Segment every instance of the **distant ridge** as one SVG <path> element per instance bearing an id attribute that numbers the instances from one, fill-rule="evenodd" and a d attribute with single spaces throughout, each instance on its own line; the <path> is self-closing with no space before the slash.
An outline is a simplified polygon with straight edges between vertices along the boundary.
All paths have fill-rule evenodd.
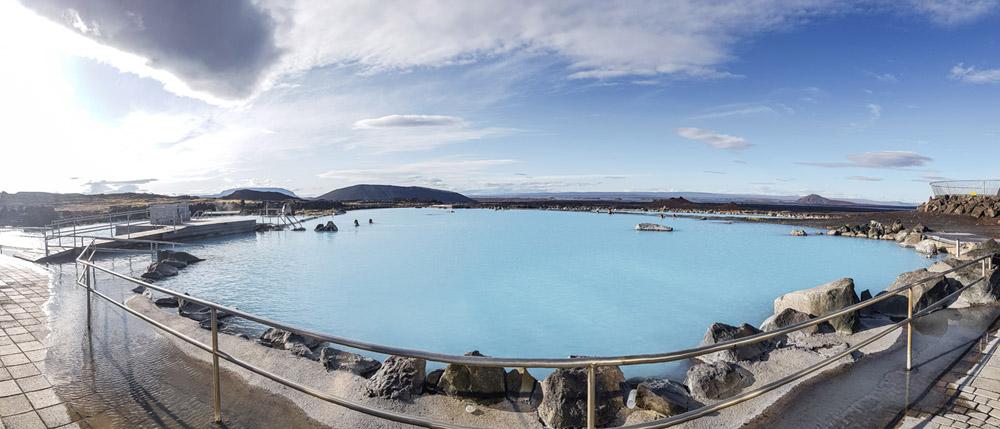
<path id="1" fill-rule="evenodd" d="M 331 191 L 316 198 L 320 200 L 339 201 L 374 201 L 381 202 L 404 201 L 435 202 L 452 204 L 461 203 L 475 203 L 475 200 L 455 192 L 415 186 L 408 187 L 387 185 L 359 184 Z"/>
<path id="2" fill-rule="evenodd" d="M 227 189 L 215 194 L 205 195 L 201 195 L 202 197 L 211 198 L 218 198 L 227 196 L 237 191 L 245 190 L 263 192 L 267 192 L 280 193 L 296 199 L 300 198 L 293 192 L 285 188 L 269 187 L 245 187 L 241 188 L 233 188 Z"/>
<path id="3" fill-rule="evenodd" d="M 224 199 L 239 200 L 266 201 L 282 201 L 292 199 L 299 199 L 298 197 L 290 196 L 284 193 L 268 191 L 260 191 L 248 189 L 241 189 L 218 198 Z"/>
<path id="4" fill-rule="evenodd" d="M 826 198 L 816 194 L 812 194 L 796 199 L 796 204 L 811 206 L 852 206 L 857 204 L 847 201 L 834 200 Z"/>
<path id="5" fill-rule="evenodd" d="M 536 192 L 485 194 L 472 194 L 471 197 L 481 201 L 485 200 L 514 199 L 536 200 L 540 199 L 555 200 L 574 200 L 647 202 L 679 197 L 695 203 L 717 203 L 762 204 L 799 205 L 797 201 L 803 197 L 796 195 L 735 194 L 699 192 L 678 192 L 639 191 L 635 192 Z M 846 198 L 840 201 L 857 204 L 857 206 L 913 208 L 920 204 L 914 202 L 892 201 L 881 201 L 853 198 Z"/>

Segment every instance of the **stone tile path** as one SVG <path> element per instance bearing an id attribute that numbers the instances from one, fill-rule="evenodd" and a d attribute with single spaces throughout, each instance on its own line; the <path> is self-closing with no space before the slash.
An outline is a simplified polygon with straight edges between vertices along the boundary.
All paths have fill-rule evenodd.
<path id="1" fill-rule="evenodd" d="M 49 275 L 36 265 L 0 254 L 0 429 L 90 428 L 87 424 L 80 421 L 80 416 L 58 398 L 45 374 L 47 317 L 42 308 L 49 296 Z"/>
<path id="2" fill-rule="evenodd" d="M 948 373 L 944 374 L 928 394 L 909 409 L 897 428 L 918 428 L 922 429 L 953 428 L 977 428 L 1000 429 L 1000 338 L 997 334 L 1000 324 L 995 324 L 990 330 L 990 334 L 972 348 L 966 354 Z"/>

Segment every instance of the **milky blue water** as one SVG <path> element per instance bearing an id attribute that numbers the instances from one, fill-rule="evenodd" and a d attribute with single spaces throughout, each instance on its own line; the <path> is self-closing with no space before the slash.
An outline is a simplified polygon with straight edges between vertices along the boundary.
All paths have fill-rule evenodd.
<path id="1" fill-rule="evenodd" d="M 311 228 L 328 217 L 308 222 L 306 232 L 273 232 L 201 241 L 208 246 L 190 249 L 208 261 L 191 266 L 176 277 L 159 284 L 286 322 L 334 334 L 396 346 L 459 354 L 475 349 L 489 355 L 512 357 L 564 357 L 570 355 L 616 355 L 660 352 L 696 346 L 711 322 L 758 324 L 772 313 L 773 299 L 786 292 L 806 288 L 843 277 L 854 277 L 858 290 L 882 291 L 902 272 L 927 266 L 928 260 L 891 242 L 839 237 L 791 237 L 789 226 L 748 223 L 726 223 L 675 218 L 662 221 L 676 229 L 671 233 L 634 231 L 635 224 L 660 219 L 635 215 L 564 212 L 418 209 L 388 209 L 351 212 L 333 219 L 341 229 L 338 233 L 316 233 Z M 677 371 L 677 366 L 656 365 L 626 371 L 630 376 Z M 361 227 L 351 226 L 354 218 L 361 221 Z"/>

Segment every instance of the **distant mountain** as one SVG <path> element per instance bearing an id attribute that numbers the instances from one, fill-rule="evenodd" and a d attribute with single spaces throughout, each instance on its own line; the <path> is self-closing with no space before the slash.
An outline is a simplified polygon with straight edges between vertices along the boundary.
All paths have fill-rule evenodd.
<path id="1" fill-rule="evenodd" d="M 291 196 L 287 194 L 279 192 L 264 191 L 260 191 L 248 189 L 241 189 L 218 198 L 224 199 L 237 200 L 268 201 L 282 201 L 292 199 L 300 199 L 297 197 Z"/>
<path id="2" fill-rule="evenodd" d="M 694 203 L 721 203 L 760 204 L 797 205 L 802 197 L 795 195 L 732 194 L 697 192 L 652 192 L 541 192 L 497 194 L 493 195 L 473 194 L 472 197 L 479 200 L 518 199 L 534 200 L 541 199 L 555 200 L 647 202 L 675 198 L 683 198 Z M 916 207 L 918 203 L 895 201 L 879 201 L 860 199 L 845 199 L 839 201 L 857 204 L 861 206 L 890 207 Z"/>
<path id="3" fill-rule="evenodd" d="M 855 203 L 847 201 L 834 200 L 826 198 L 816 194 L 811 194 L 800 198 L 795 201 L 797 204 L 809 206 L 853 206 Z"/>
<path id="4" fill-rule="evenodd" d="M 408 187 L 385 185 L 360 184 L 334 190 L 315 198 L 320 200 L 341 201 L 382 201 L 386 202 L 397 201 L 407 201 L 436 202 L 452 204 L 459 203 L 472 203 L 476 201 L 459 193 L 454 192 L 414 186 Z"/>
<path id="5" fill-rule="evenodd" d="M 202 197 L 211 198 L 218 198 L 229 195 L 237 191 L 244 190 L 263 192 L 267 192 L 280 193 L 292 198 L 300 198 L 293 192 L 284 188 L 268 187 L 247 187 L 243 188 L 235 188 L 227 189 L 218 193 L 209 195 L 201 195 Z"/>

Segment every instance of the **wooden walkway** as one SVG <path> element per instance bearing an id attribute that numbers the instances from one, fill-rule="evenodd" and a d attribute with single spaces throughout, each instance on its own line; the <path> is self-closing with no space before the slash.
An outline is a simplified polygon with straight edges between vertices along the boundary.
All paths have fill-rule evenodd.
<path id="1" fill-rule="evenodd" d="M 1000 429 L 1000 339 L 997 335 L 1000 323 L 996 323 L 989 331 L 989 336 L 969 350 L 962 359 L 933 386 L 930 392 L 909 409 L 896 428 L 918 428 L 922 429 L 953 428 L 977 428 Z"/>

